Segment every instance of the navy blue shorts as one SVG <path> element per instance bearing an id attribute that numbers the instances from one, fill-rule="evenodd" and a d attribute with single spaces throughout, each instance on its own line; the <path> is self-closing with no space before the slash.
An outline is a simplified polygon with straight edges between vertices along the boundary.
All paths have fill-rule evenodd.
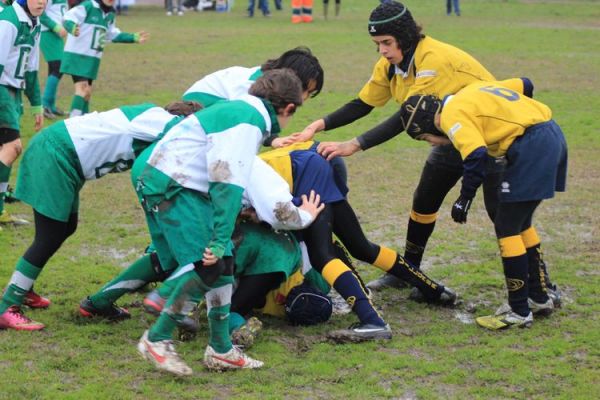
<path id="1" fill-rule="evenodd" d="M 550 121 L 532 126 L 526 129 L 525 133 L 514 141 L 509 148 L 506 155 L 507 163 L 506 169 L 500 185 L 500 202 L 519 202 L 548 199 L 554 197 L 555 191 L 564 192 L 566 185 L 567 163 L 568 158 L 566 142 L 562 130 L 554 121 Z"/>
<path id="2" fill-rule="evenodd" d="M 292 165 L 294 187 L 293 188 L 294 203 L 297 205 L 301 203 L 300 199 L 303 194 L 308 196 L 313 189 L 320 196 L 321 202 L 326 204 L 344 200 L 348 190 L 344 183 L 335 175 L 332 167 L 327 160 L 317 153 L 309 150 L 298 150 L 290 153 Z"/>

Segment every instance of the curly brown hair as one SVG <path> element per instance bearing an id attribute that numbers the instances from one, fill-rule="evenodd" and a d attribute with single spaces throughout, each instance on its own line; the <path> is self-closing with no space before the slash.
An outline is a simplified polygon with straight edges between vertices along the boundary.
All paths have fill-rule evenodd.
<path id="1" fill-rule="evenodd" d="M 301 81 L 293 70 L 285 68 L 271 70 L 265 71 L 263 75 L 257 79 L 255 83 L 250 88 L 248 94 L 259 97 L 269 101 L 278 113 L 289 104 L 293 104 L 297 106 L 302 105 L 303 101 L 302 97 L 303 91 Z"/>
<path id="2" fill-rule="evenodd" d="M 174 115 L 181 116 L 187 116 L 196 112 L 203 109 L 203 105 L 197 102 L 193 101 L 175 101 L 168 104 L 164 107 L 165 110 Z"/>

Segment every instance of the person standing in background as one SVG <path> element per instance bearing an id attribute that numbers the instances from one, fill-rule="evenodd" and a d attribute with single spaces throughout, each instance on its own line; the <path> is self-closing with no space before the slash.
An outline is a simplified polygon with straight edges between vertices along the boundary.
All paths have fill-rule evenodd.
<path id="1" fill-rule="evenodd" d="M 45 12 L 40 16 L 41 30 L 40 48 L 48 65 L 48 75 L 42 99 L 44 117 L 50 119 L 54 119 L 58 116 L 62 117 L 67 114 L 56 107 L 56 95 L 59 83 L 62 76 L 60 69 L 63 54 L 64 40 L 67 36 L 67 32 L 62 25 L 62 18 L 68 7 L 67 0 L 49 0 Z"/>
<path id="2" fill-rule="evenodd" d="M 264 17 L 270 17 L 271 15 L 268 4 L 268 0 L 258 0 L 258 7 L 262 12 Z M 248 13 L 249 18 L 254 16 L 254 12 L 255 4 L 256 0 L 249 0 Z"/>
<path id="3" fill-rule="evenodd" d="M 169 16 L 176 14 L 179 16 L 183 16 L 184 15 L 183 8 L 183 1 L 181 0 L 177 0 L 177 7 L 174 7 L 174 0 L 166 0 L 166 6 L 167 10 L 166 15 Z"/>
<path id="4" fill-rule="evenodd" d="M 0 14 L 0 224 L 10 224 L 17 225 L 29 223 L 27 221 L 11 216 L 4 208 L 4 199 L 8 189 L 8 183 L 12 165 L 22 152 L 22 144 L 20 138 L 20 125 L 19 121 L 23 111 L 21 98 L 23 91 L 30 101 L 32 113 L 35 117 L 35 131 L 40 130 L 43 125 L 43 118 L 38 77 L 40 28 L 38 21 L 39 16 L 43 13 L 46 6 L 46 0 L 17 0 L 11 6 L 7 6 Z"/>
<path id="5" fill-rule="evenodd" d="M 323 0 L 323 4 L 324 8 L 323 10 L 325 19 L 328 19 L 328 12 L 329 0 Z M 341 0 L 335 0 L 335 16 L 338 17 L 340 12 L 341 6 Z"/>
<path id="6" fill-rule="evenodd" d="M 460 11 L 459 0 L 447 0 L 446 3 L 447 16 L 450 16 L 452 12 L 452 8 L 454 8 L 454 11 L 456 16 L 460 16 Z"/>
<path id="7" fill-rule="evenodd" d="M 115 0 L 86 0 L 68 11 L 65 15 L 63 21 L 63 26 L 69 34 L 66 41 L 64 56 L 60 71 L 62 73 L 71 75 L 74 83 L 74 94 L 70 109 L 70 117 L 86 114 L 89 110 L 89 103 L 91 98 L 93 81 L 97 79 L 100 63 L 106 43 L 135 43 L 144 44 L 150 35 L 143 31 L 136 33 L 121 32 L 115 24 L 115 11 L 113 7 Z"/>
<path id="8" fill-rule="evenodd" d="M 301 22 L 308 23 L 313 22 L 312 12 L 313 6 L 313 0 L 292 0 L 292 23 L 296 24 Z"/>

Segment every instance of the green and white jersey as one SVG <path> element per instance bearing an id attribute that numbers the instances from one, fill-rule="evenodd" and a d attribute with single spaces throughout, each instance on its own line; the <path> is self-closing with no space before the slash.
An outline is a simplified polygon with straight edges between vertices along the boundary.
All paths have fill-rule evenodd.
<path id="1" fill-rule="evenodd" d="M 33 25 L 32 21 L 25 11 L 18 3 L 14 3 L 13 5 L 5 8 L 0 14 L 0 84 L 20 89 L 25 89 L 26 74 L 30 73 L 34 74 L 36 78 L 39 65 L 39 48 L 40 24 Z"/>
<path id="2" fill-rule="evenodd" d="M 105 42 L 135 43 L 136 39 L 134 34 L 121 32 L 115 25 L 115 15 L 113 11 L 105 13 L 96 0 L 87 0 L 66 12 L 62 24 L 69 33 L 65 44 L 63 60 L 61 66 L 61 73 L 85 77 L 93 80 L 97 78 L 101 58 L 103 54 Z M 79 36 L 73 36 L 72 33 L 77 25 L 79 29 Z"/>
<path id="3" fill-rule="evenodd" d="M 46 8 L 44 12 L 40 17 L 40 21 L 42 24 L 41 28 L 42 32 L 47 31 L 55 31 L 57 26 L 62 28 L 62 23 L 63 17 L 66 12 L 68 8 L 67 0 L 48 0 Z"/>
<path id="4" fill-rule="evenodd" d="M 247 186 L 253 162 L 263 140 L 271 132 L 279 132 L 279 126 L 275 111 L 270 103 L 254 96 L 247 95 L 237 100 L 219 102 L 188 117 L 170 129 L 156 145 L 149 158 L 147 167 L 138 180 L 138 193 L 144 196 L 147 211 L 160 210 L 163 202 L 187 191 L 199 192 L 209 196 L 213 211 L 213 237 L 209 246 L 217 257 L 221 257 L 229 244 L 236 218 L 241 206 L 242 193 Z"/>
<path id="5" fill-rule="evenodd" d="M 220 100 L 230 100 L 237 99 L 247 94 L 250 87 L 262 74 L 260 67 L 247 68 L 238 66 L 232 67 L 217 71 L 206 76 L 192 85 L 183 95 L 183 100 L 190 101 L 196 101 L 202 104 L 205 108 L 210 106 Z"/>
<path id="6" fill-rule="evenodd" d="M 169 182 L 144 182 L 149 186 L 154 186 L 148 194 L 168 194 L 173 185 L 205 193 L 209 193 L 209 185 L 213 183 L 222 183 L 236 186 L 242 189 L 246 187 L 254 159 L 263 140 L 270 131 L 279 128 L 274 110 L 270 104 L 254 96 L 247 95 L 237 100 L 220 102 L 209 108 L 204 109 L 188 117 L 170 129 L 157 144 L 147 163 L 164 176 L 169 177 Z"/>
<path id="7" fill-rule="evenodd" d="M 140 105 L 125 106 L 103 112 L 95 112 L 64 120 L 67 131 L 76 151 L 85 179 L 90 180 L 97 179 L 109 173 L 120 172 L 131 168 L 137 151 L 141 146 L 145 147 L 156 140 L 170 122 L 178 118 L 162 108 L 150 103 L 138 104 Z"/>
<path id="8" fill-rule="evenodd" d="M 292 201 L 293 197 L 290 191 L 289 184 L 271 167 L 263 160 L 259 157 L 255 157 L 248 185 L 243 195 L 243 204 L 254 208 L 259 219 L 260 220 L 269 224 L 274 230 L 297 230 L 307 228 L 313 221 L 312 216 L 307 212 L 295 206 Z"/>

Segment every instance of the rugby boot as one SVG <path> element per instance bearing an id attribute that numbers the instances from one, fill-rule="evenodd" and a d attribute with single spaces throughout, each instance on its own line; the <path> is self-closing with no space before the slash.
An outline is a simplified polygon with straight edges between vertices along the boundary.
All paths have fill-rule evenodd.
<path id="1" fill-rule="evenodd" d="M 167 299 L 163 298 L 159 295 L 158 291 L 154 290 L 144 298 L 143 303 L 144 309 L 149 313 L 153 315 L 158 316 L 161 312 L 165 304 Z"/>
<path id="2" fill-rule="evenodd" d="M 499 308 L 494 315 L 484 316 L 476 318 L 476 323 L 482 327 L 492 330 L 498 330 L 512 328 L 510 327 L 528 328 L 533 324 L 533 313 L 530 311 L 528 315 L 524 317 L 514 312 L 507 303 Z"/>
<path id="3" fill-rule="evenodd" d="M 554 310 L 554 303 L 550 297 L 545 303 L 539 303 L 535 301 L 528 297 L 528 305 L 532 313 L 537 316 L 539 315 L 543 316 L 547 316 L 551 314 Z"/>
<path id="4" fill-rule="evenodd" d="M 0 214 L 0 224 L 4 224 L 7 225 L 9 224 L 17 226 L 30 224 L 29 223 L 29 221 L 14 216 L 10 214 L 7 210 L 3 210 Z"/>
<path id="5" fill-rule="evenodd" d="M 129 319 L 131 316 L 127 309 L 116 306 L 113 302 L 109 307 L 105 308 L 99 308 L 95 306 L 88 296 L 87 298 L 81 301 L 79 309 L 79 314 L 84 317 L 89 318 L 97 317 L 104 318 L 111 321 L 120 321 L 125 319 Z"/>
<path id="6" fill-rule="evenodd" d="M 458 305 L 459 299 L 457 294 L 451 289 L 445 286 L 443 291 L 438 298 L 426 298 L 423 294 L 418 288 L 414 287 L 410 292 L 409 299 L 417 302 L 426 303 L 444 306 L 449 307 L 454 307 Z"/>
<path id="7" fill-rule="evenodd" d="M 43 115 L 45 119 L 53 120 L 57 117 L 52 111 L 49 107 L 43 107 Z"/>
<path id="8" fill-rule="evenodd" d="M 42 309 L 47 308 L 51 305 L 51 301 L 49 299 L 39 295 L 31 289 L 32 290 L 28 291 L 23 299 L 23 305 L 24 305 L 30 308 L 40 308 Z"/>
<path id="9" fill-rule="evenodd" d="M 374 291 L 379 291 L 388 288 L 397 288 L 395 289 L 405 288 L 409 287 L 408 283 L 403 280 L 392 275 L 388 273 L 385 273 L 379 278 L 369 282 L 366 285 L 367 288 Z"/>
<path id="10" fill-rule="evenodd" d="M 173 374 L 179 376 L 187 376 L 192 375 L 193 371 L 180 357 L 176 351 L 175 347 L 172 340 L 165 340 L 154 342 L 148 341 L 148 330 L 146 330 L 137 345 L 138 352 L 147 360 L 153 363 L 156 368 Z"/>
<path id="11" fill-rule="evenodd" d="M 263 325 L 259 319 L 255 317 L 252 317 L 247 320 L 247 322 L 238 329 L 234 330 L 231 334 L 231 340 L 233 344 L 246 349 L 250 348 L 253 344 L 260 331 Z"/>
<path id="12" fill-rule="evenodd" d="M 556 284 L 551 284 L 546 287 L 548 297 L 552 300 L 554 308 L 561 308 L 562 304 L 562 294 L 560 290 Z"/>
<path id="13" fill-rule="evenodd" d="M 209 345 L 208 345 L 205 352 L 204 358 L 204 362 L 208 369 L 219 371 L 230 369 L 255 369 L 263 367 L 264 363 L 261 361 L 253 359 L 247 355 L 237 346 L 233 346 L 232 349 L 225 353 L 218 353 Z"/>
<path id="14" fill-rule="evenodd" d="M 23 314 L 18 306 L 10 306 L 4 313 L 0 315 L 0 329 L 9 329 L 31 331 L 42 330 L 45 326 L 44 324 L 34 321 L 27 317 Z"/>
<path id="15" fill-rule="evenodd" d="M 330 331 L 327 335 L 328 338 L 336 342 L 342 343 L 359 342 L 374 340 L 382 340 L 380 339 L 388 340 L 392 338 L 392 332 L 390 326 L 386 324 L 382 326 L 371 324 L 363 324 L 359 322 L 352 325 L 346 329 Z"/>

